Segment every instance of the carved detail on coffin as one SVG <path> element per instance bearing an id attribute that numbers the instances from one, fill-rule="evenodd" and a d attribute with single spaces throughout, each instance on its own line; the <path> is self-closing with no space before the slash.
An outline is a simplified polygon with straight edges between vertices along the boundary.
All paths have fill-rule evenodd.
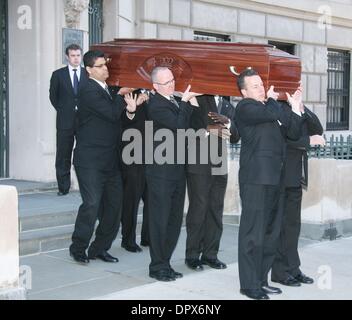
<path id="1" fill-rule="evenodd" d="M 189 64 L 180 57 L 174 54 L 167 52 L 163 52 L 159 54 L 151 56 L 144 61 L 137 70 L 137 73 L 146 81 L 151 82 L 151 74 L 154 68 L 159 66 L 162 67 L 166 67 L 170 69 L 173 73 L 176 81 L 181 80 L 187 82 L 192 82 L 192 70 Z"/>

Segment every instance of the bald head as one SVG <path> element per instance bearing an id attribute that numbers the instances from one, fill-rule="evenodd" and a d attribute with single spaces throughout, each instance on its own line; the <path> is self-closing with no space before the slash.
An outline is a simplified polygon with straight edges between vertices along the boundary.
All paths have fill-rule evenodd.
<path id="1" fill-rule="evenodd" d="M 174 95 L 173 94 L 175 90 L 175 81 L 174 76 L 170 69 L 166 67 L 156 67 L 152 72 L 151 77 L 154 89 L 160 94 L 166 96 Z"/>

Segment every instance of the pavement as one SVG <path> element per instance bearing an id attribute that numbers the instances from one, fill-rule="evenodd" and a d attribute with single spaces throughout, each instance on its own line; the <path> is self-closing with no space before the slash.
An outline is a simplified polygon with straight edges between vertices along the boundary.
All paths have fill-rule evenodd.
<path id="1" fill-rule="evenodd" d="M 27 300 L 158 300 L 249 300 L 239 293 L 239 285 L 237 255 L 238 226 L 232 223 L 232 216 L 224 216 L 224 230 L 218 258 L 227 263 L 228 268 L 224 270 L 215 270 L 207 267 L 201 272 L 191 271 L 184 263 L 184 256 L 186 232 L 183 226 L 179 241 L 171 262 L 174 269 L 184 274 L 183 278 L 170 283 L 158 282 L 148 276 L 148 265 L 150 261 L 149 248 L 143 248 L 143 253 L 130 253 L 120 247 L 121 240 L 119 235 L 114 243 L 110 253 L 120 259 L 118 264 L 109 264 L 99 260 L 91 261 L 89 265 L 83 266 L 75 263 L 69 255 L 68 250 L 61 250 L 30 256 L 21 257 L 20 261 L 21 269 L 21 283 L 27 287 Z M 352 238 L 341 238 L 333 241 L 316 241 L 304 239 L 300 239 L 300 254 L 303 272 L 315 279 L 314 284 L 294 288 L 276 284 L 284 292 L 280 295 L 271 296 L 271 300 L 352 300 L 352 294 L 351 286 L 352 282 Z"/>

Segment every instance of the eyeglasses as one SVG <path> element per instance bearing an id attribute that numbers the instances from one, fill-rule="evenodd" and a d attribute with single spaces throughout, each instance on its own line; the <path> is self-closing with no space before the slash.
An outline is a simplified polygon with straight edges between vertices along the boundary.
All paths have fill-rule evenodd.
<path id="1" fill-rule="evenodd" d="M 164 83 L 157 83 L 157 82 L 155 83 L 162 86 L 166 86 L 173 83 L 174 81 L 175 83 L 175 79 L 174 78 Z"/>
<path id="2" fill-rule="evenodd" d="M 107 65 L 105 62 L 104 64 L 98 65 L 94 65 L 93 68 L 103 68 L 104 66 L 108 66 Z"/>
<path id="3" fill-rule="evenodd" d="M 93 65 L 93 69 L 94 67 L 99 68 L 103 68 L 103 67 L 108 65 L 112 60 L 112 58 L 106 58 L 105 60 L 106 62 L 104 64 L 98 65 L 97 66 Z"/>

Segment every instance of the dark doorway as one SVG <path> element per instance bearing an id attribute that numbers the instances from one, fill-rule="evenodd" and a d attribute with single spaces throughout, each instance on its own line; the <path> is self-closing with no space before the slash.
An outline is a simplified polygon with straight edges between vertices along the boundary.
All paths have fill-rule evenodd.
<path id="1" fill-rule="evenodd" d="M 5 178 L 9 176 L 8 167 L 8 160 L 9 156 L 8 151 L 8 66 L 7 31 L 7 0 L 0 0 L 0 178 Z"/>
<path id="2" fill-rule="evenodd" d="M 89 11 L 89 45 L 97 44 L 102 43 L 103 39 L 103 0 L 90 0 L 89 8 L 88 13 Z"/>

